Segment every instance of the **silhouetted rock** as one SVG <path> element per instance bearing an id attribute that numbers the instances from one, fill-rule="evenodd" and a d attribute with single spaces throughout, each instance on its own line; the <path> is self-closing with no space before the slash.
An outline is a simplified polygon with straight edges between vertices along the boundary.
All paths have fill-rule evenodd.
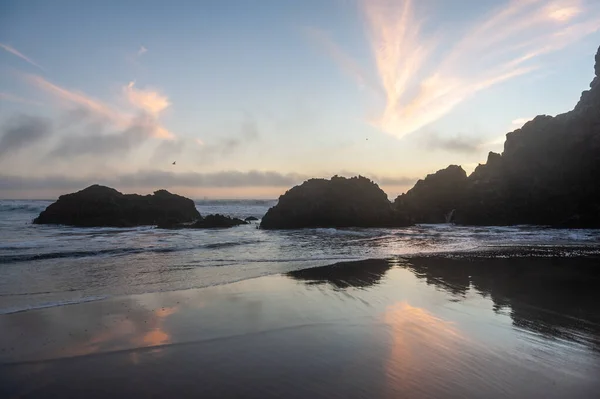
<path id="1" fill-rule="evenodd" d="M 253 216 L 250 216 L 244 219 L 247 222 L 256 221 L 260 220 L 259 219 Z"/>
<path id="2" fill-rule="evenodd" d="M 214 215 L 208 215 L 204 218 L 200 219 L 193 224 L 188 227 L 193 228 L 226 228 L 241 225 L 248 223 L 238 218 L 233 218 L 218 214 Z"/>
<path id="3" fill-rule="evenodd" d="M 123 194 L 114 189 L 98 185 L 93 185 L 78 192 L 60 196 L 58 200 L 49 206 L 33 221 L 37 224 L 61 224 L 82 227 L 125 227 L 145 225 L 153 225 L 164 222 L 177 223 L 196 221 L 200 216 L 193 201 L 187 198 L 161 190 L 157 191 L 152 195 Z"/>
<path id="4" fill-rule="evenodd" d="M 573 110 L 555 117 L 541 115 L 528 122 L 521 128 L 507 134 L 503 154 L 489 153 L 487 162 L 478 166 L 466 180 L 458 172 L 452 173 L 449 168 L 429 176 L 396 200 L 396 207 L 415 223 L 445 221 L 444 216 L 454 208 L 453 216 L 455 223 L 477 225 L 505 225 L 526 224 L 549 225 L 565 227 L 600 227 L 600 138 L 600 49 L 597 54 L 595 68 L 596 76 Z"/>
<path id="5" fill-rule="evenodd" d="M 249 223 L 239 219 L 217 214 L 212 214 L 198 219 L 192 223 L 173 223 L 169 221 L 164 222 L 157 225 L 157 228 L 166 229 L 193 229 L 216 228 L 228 228 Z"/>
<path id="6" fill-rule="evenodd" d="M 405 194 L 400 195 L 394 202 L 397 211 L 405 215 L 411 223 L 444 223 L 452 221 L 454 210 L 459 206 L 464 194 L 467 181 L 467 176 L 465 171 L 460 166 L 452 165 L 446 168 L 428 176 L 423 180 L 419 180 L 412 189 Z"/>
<path id="7" fill-rule="evenodd" d="M 270 229 L 283 229 L 321 227 L 388 227 L 406 225 L 406 221 L 400 219 L 393 209 L 385 193 L 373 182 L 363 176 L 348 178 L 333 176 L 331 180 L 321 179 L 311 179 L 289 190 L 280 197 L 277 205 L 269 209 L 261 222 L 261 228 Z"/>

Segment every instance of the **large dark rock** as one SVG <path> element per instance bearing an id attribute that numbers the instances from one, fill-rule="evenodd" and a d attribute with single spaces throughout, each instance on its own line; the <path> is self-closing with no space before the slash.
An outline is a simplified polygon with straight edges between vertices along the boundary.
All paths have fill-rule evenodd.
<path id="1" fill-rule="evenodd" d="M 490 153 L 487 162 L 478 166 L 467 179 L 445 170 L 429 176 L 407 193 L 396 200 L 396 206 L 414 222 L 443 222 L 442 218 L 452 209 L 456 210 L 453 214 L 455 223 L 478 225 L 506 225 L 525 224 L 548 225 L 567 227 L 600 227 L 600 49 L 596 56 L 595 77 L 588 90 L 584 92 L 574 110 L 554 117 L 541 115 L 528 122 L 521 128 L 507 134 L 503 154 Z M 443 172 L 439 179 L 434 177 Z"/>
<path id="2" fill-rule="evenodd" d="M 200 218 L 200 213 L 196 210 L 194 202 L 190 199 L 161 190 L 157 191 L 152 195 L 123 194 L 114 189 L 98 185 L 94 185 L 75 193 L 63 195 L 54 203 L 49 206 L 33 221 L 37 224 L 61 224 L 82 227 L 125 227 L 145 225 L 153 225 L 168 222 L 173 223 L 192 222 Z"/>
<path id="3" fill-rule="evenodd" d="M 451 222 L 456 208 L 459 206 L 463 198 L 467 181 L 467 177 L 466 172 L 459 166 L 451 165 L 446 168 L 428 176 L 424 179 L 417 182 L 414 187 L 405 194 L 400 195 L 395 201 L 394 205 L 399 213 L 404 214 L 411 223 L 440 223 Z"/>
<path id="4" fill-rule="evenodd" d="M 468 224 L 493 224 L 497 225 L 528 224 L 554 225 L 568 227 L 600 227 L 600 83 L 600 49 L 596 56 L 595 77 L 588 91 L 584 92 L 574 110 L 557 116 L 539 116 L 513 132 L 507 134 L 503 154 L 485 165 L 480 165 L 469 178 L 466 200 L 456 214 L 457 222 Z"/>
<path id="5" fill-rule="evenodd" d="M 269 209 L 261 222 L 261 228 L 270 229 L 284 229 L 318 227 L 389 227 L 407 225 L 406 221 L 398 217 L 386 195 L 375 183 L 364 177 L 347 178 L 335 176 L 331 180 L 321 179 L 311 179 L 298 186 L 293 187 L 280 197 L 277 205 Z"/>

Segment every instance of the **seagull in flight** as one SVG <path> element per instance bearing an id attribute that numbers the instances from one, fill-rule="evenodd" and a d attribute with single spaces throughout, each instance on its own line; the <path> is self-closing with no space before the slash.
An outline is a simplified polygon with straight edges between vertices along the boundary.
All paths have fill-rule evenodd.
<path id="1" fill-rule="evenodd" d="M 172 164 L 172 165 L 176 165 L 176 161 L 175 160 Z"/>

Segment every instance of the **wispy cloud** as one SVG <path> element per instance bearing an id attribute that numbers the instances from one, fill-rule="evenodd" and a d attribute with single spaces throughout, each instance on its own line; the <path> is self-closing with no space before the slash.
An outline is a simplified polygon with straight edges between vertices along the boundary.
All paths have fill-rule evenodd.
<path id="1" fill-rule="evenodd" d="M 379 85 L 370 77 L 366 71 L 358 62 L 348 55 L 329 37 L 327 33 L 321 30 L 312 27 L 304 30 L 307 36 L 319 44 L 328 55 L 332 57 L 346 74 L 353 79 L 354 79 L 360 88 L 367 88 L 373 92 L 379 94 L 384 94 Z"/>
<path id="2" fill-rule="evenodd" d="M 137 52 L 137 55 L 138 57 L 141 56 L 147 52 L 149 50 L 144 46 L 142 45 Z"/>
<path id="3" fill-rule="evenodd" d="M 144 114 L 148 116 L 149 123 L 146 124 L 153 129 L 152 134 L 155 137 L 165 139 L 171 139 L 175 137 L 173 133 L 160 124 L 158 118 L 160 112 L 169 105 L 166 99 L 152 92 L 137 91 L 133 91 L 133 85 L 125 86 L 133 93 L 133 97 L 127 97 L 128 101 L 135 107 L 137 112 L 127 113 L 83 93 L 69 90 L 50 82 L 39 75 L 27 74 L 23 74 L 26 80 L 35 86 L 53 95 L 70 107 L 75 106 L 84 108 L 103 118 L 108 119 L 120 129 L 126 129 L 135 124 L 140 117 L 140 111 Z"/>
<path id="4" fill-rule="evenodd" d="M 437 120 L 448 113 L 459 104 L 479 91 L 528 73 L 542 66 L 540 56 L 559 50 L 600 29 L 600 14 L 598 5 L 580 0 L 511 0 L 501 7 L 495 9 L 479 21 L 470 26 L 458 40 L 449 43 L 441 34 L 427 34 L 422 27 L 422 20 L 418 17 L 412 0 L 363 0 L 360 5 L 366 21 L 368 39 L 372 50 L 385 106 L 379 117 L 369 121 L 382 130 L 399 138 L 415 131 Z M 337 46 L 327 39 L 321 38 L 327 50 L 345 71 L 350 73 L 362 82 L 369 82 L 361 68 Z"/>
<path id="5" fill-rule="evenodd" d="M 30 58 L 25 55 L 14 48 L 6 44 L 0 43 L 0 48 L 1 48 L 10 53 L 22 59 L 32 65 L 42 70 L 44 70 L 44 68 Z"/>
<path id="6" fill-rule="evenodd" d="M 505 139 L 504 135 L 489 140 L 479 136 L 464 134 L 444 135 L 433 132 L 426 132 L 419 136 L 421 143 L 426 149 L 435 150 L 465 154 L 476 154 L 485 153 L 491 150 L 496 150 L 498 146 L 504 143 Z"/>
<path id="7" fill-rule="evenodd" d="M 4 101 L 8 101 L 17 103 L 21 103 L 30 105 L 43 106 L 44 104 L 40 102 L 28 99 L 13 95 L 13 94 L 2 92 L 0 92 L 0 100 Z"/>
<path id="8" fill-rule="evenodd" d="M 181 137 L 174 140 L 163 141 L 156 148 L 152 158 L 153 162 L 163 162 L 181 157 L 184 159 L 192 160 L 194 165 L 202 164 L 203 165 L 215 162 L 222 158 L 226 158 L 247 148 L 251 145 L 255 145 L 260 139 L 261 135 L 258 125 L 255 119 L 249 115 L 245 115 L 240 124 L 239 130 L 226 133 L 214 140 L 206 142 L 197 138 L 196 139 Z"/>

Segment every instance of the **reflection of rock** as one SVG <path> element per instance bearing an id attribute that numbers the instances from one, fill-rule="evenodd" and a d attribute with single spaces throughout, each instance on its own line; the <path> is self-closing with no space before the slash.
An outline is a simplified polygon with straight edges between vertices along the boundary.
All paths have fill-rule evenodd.
<path id="1" fill-rule="evenodd" d="M 471 288 L 492 299 L 496 310 L 506 307 L 510 308 L 512 320 L 515 325 L 552 336 L 576 340 L 589 334 L 600 350 L 600 314 L 597 309 L 597 305 L 600 301 L 600 276 L 597 272 L 598 259 L 584 258 L 504 258 L 482 259 L 453 259 L 433 258 L 412 258 L 405 267 L 410 269 L 419 277 L 431 284 L 460 297 L 464 297 Z"/>
<path id="2" fill-rule="evenodd" d="M 377 284 L 391 267 L 387 260 L 377 259 L 352 262 L 342 262 L 327 266 L 305 269 L 291 272 L 286 275 L 296 280 L 302 280 L 309 284 L 321 284 L 328 283 L 337 288 L 342 289 L 352 287 L 368 287 Z"/>
<path id="3" fill-rule="evenodd" d="M 407 222 L 398 218 L 391 205 L 386 195 L 377 184 L 362 176 L 349 178 L 334 176 L 330 180 L 322 179 L 311 179 L 298 186 L 293 187 L 280 197 L 277 205 L 268 210 L 261 223 L 261 228 L 270 229 L 284 229 L 318 227 L 382 227 L 405 226 Z"/>
<path id="4" fill-rule="evenodd" d="M 153 225 L 166 222 L 173 223 L 191 222 L 200 217 L 193 200 L 161 190 L 157 191 L 152 195 L 123 194 L 114 189 L 98 185 L 93 185 L 85 189 L 75 193 L 63 195 L 54 203 L 49 206 L 33 221 L 37 224 L 60 224 L 84 227 L 99 227 L 103 226 L 120 227 L 147 225 Z"/>

